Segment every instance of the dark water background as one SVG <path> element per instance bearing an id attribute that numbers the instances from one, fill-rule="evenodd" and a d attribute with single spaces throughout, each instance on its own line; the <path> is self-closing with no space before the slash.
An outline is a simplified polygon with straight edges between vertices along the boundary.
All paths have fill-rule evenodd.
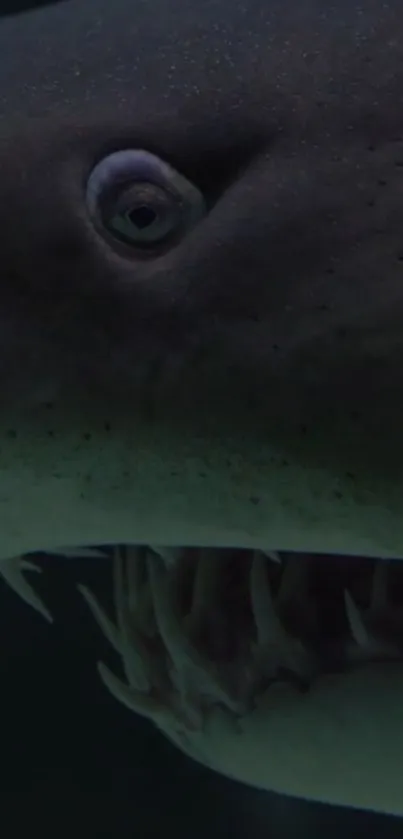
<path id="1" fill-rule="evenodd" d="M 7 15 L 18 14 L 30 9 L 48 5 L 54 5 L 55 2 L 61 2 L 61 0 L 35 0 L 11 0 L 0 0 L 0 17 Z"/>
<path id="2" fill-rule="evenodd" d="M 403 837 L 403 820 L 304 802 L 248 788 L 221 777 L 187 759 L 147 723 L 136 717 L 113 699 L 99 681 L 95 665 L 100 657 L 116 669 L 116 661 L 75 588 L 78 581 L 87 583 L 107 602 L 110 591 L 110 569 L 107 560 L 69 560 L 48 558 L 44 561 L 45 573 L 33 581 L 56 619 L 52 627 L 25 606 L 4 585 L 0 585 L 0 608 L 1 764 L 2 768 L 0 833 L 6 839 L 30 834 L 81 837 L 115 837 L 119 839 L 152 839 L 158 837 L 177 839 L 225 839 L 350 839 L 359 835 L 396 839 Z"/>

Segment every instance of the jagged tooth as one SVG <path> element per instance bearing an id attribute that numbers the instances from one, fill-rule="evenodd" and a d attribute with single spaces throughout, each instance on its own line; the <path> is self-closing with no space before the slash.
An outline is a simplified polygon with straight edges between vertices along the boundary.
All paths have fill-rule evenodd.
<path id="1" fill-rule="evenodd" d="M 279 552 L 275 551 L 272 551 L 264 549 L 260 551 L 263 555 L 278 564 L 282 564 L 282 559 Z"/>
<path id="2" fill-rule="evenodd" d="M 140 636 L 134 625 L 133 617 L 130 611 L 128 599 L 128 593 L 127 564 L 124 558 L 124 550 L 122 549 L 116 552 L 113 564 L 114 578 L 115 605 L 117 620 L 117 625 L 120 638 L 122 661 L 126 677 L 130 685 L 138 691 L 148 691 L 150 686 L 146 673 L 146 658 Z"/>
<path id="3" fill-rule="evenodd" d="M 41 569 L 34 565 L 29 561 L 19 557 L 15 557 L 7 560 L 1 560 L 0 567 L 0 574 L 20 598 L 35 610 L 41 614 L 45 619 L 52 623 L 53 619 L 50 613 L 40 598 L 25 578 L 23 574 L 23 570 L 35 570 L 41 574 Z"/>
<path id="4" fill-rule="evenodd" d="M 252 609 L 257 635 L 257 640 L 258 646 L 262 646 L 271 645 L 277 641 L 282 645 L 286 637 L 285 631 L 277 614 L 275 607 L 267 574 L 266 562 L 261 552 L 255 551 L 252 559 L 250 577 L 250 592 Z"/>
<path id="5" fill-rule="evenodd" d="M 388 573 L 388 565 L 386 560 L 376 561 L 372 579 L 372 583 L 370 603 L 370 612 L 373 614 L 378 614 L 386 610 L 387 606 Z"/>
<path id="6" fill-rule="evenodd" d="M 250 592 L 252 608 L 257 634 L 257 644 L 254 656 L 267 675 L 274 676 L 280 666 L 288 668 L 303 679 L 311 678 L 316 666 L 313 658 L 300 641 L 289 636 L 277 614 L 271 591 L 270 584 L 266 571 L 265 560 L 261 553 L 255 552 L 251 565 L 250 586 Z"/>
<path id="7" fill-rule="evenodd" d="M 106 613 L 93 593 L 85 586 L 81 584 L 78 584 L 77 588 L 86 602 L 95 620 L 102 632 L 116 652 L 120 655 L 122 654 L 122 645 L 120 635 L 116 626 Z"/>
<path id="8" fill-rule="evenodd" d="M 181 557 L 183 552 L 181 548 L 166 547 L 160 546 L 151 545 L 150 549 L 160 557 L 163 561 L 167 569 L 171 568 L 179 561 Z"/>
<path id="9" fill-rule="evenodd" d="M 165 568 L 161 559 L 150 552 L 148 559 L 149 576 L 153 599 L 156 620 L 160 635 L 172 661 L 175 673 L 176 683 L 184 698 L 190 685 L 197 685 L 196 692 L 208 695 L 221 702 L 236 713 L 240 713 L 240 703 L 232 698 L 223 679 L 210 661 L 199 653 L 197 649 L 192 645 L 176 613 L 172 600 L 173 596 L 170 587 L 170 576 Z"/>
<path id="10" fill-rule="evenodd" d="M 22 558 L 19 563 L 20 567 L 20 569 L 24 571 L 26 570 L 34 572 L 41 574 L 42 572 L 42 568 L 41 568 L 33 562 L 25 558 Z"/>
<path id="11" fill-rule="evenodd" d="M 135 690 L 130 686 L 125 684 L 112 673 L 104 663 L 99 662 L 97 668 L 102 681 L 113 696 L 130 710 L 140 715 L 155 721 L 168 714 L 168 710 L 157 700 L 150 696 Z"/>
<path id="12" fill-rule="evenodd" d="M 126 615 L 125 593 L 120 571 L 115 573 L 119 578 L 119 592 L 115 591 L 115 599 L 119 599 L 119 606 L 116 607 L 119 612 L 119 627 L 110 619 L 92 592 L 86 587 L 78 584 L 78 589 L 84 598 L 102 632 L 115 650 L 121 657 L 126 676 L 131 686 L 136 690 L 146 693 L 150 688 L 150 683 L 157 680 L 153 678 L 154 672 L 153 663 L 147 660 L 147 654 L 141 637 L 130 624 L 130 616 Z M 115 550 L 115 562 L 123 563 L 122 550 Z"/>
<path id="13" fill-rule="evenodd" d="M 147 560 L 148 570 L 156 620 L 159 632 L 166 648 L 175 666 L 180 668 L 192 659 L 191 645 L 181 627 L 172 604 L 172 594 L 169 583 L 169 576 L 160 557 L 149 554 Z"/>
<path id="14" fill-rule="evenodd" d="M 344 592 L 344 596 L 346 613 L 351 633 L 353 638 L 359 647 L 367 649 L 371 646 L 370 638 L 362 620 L 360 612 L 347 588 Z"/>

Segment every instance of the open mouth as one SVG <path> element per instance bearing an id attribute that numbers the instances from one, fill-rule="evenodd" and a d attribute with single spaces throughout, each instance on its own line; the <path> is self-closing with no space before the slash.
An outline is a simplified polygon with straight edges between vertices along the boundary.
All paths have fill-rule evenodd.
<path id="1" fill-rule="evenodd" d="M 219 772 L 256 787 L 328 802 L 403 815 L 401 778 L 403 738 L 400 709 L 403 695 L 403 562 L 348 556 L 302 554 L 245 549 L 166 548 L 134 545 L 58 551 L 69 556 L 108 556 L 112 561 L 112 603 L 106 608 L 85 585 L 78 588 L 118 658 L 119 676 L 103 663 L 97 664 L 102 681 L 118 701 L 137 714 L 149 719 L 175 744 L 189 756 Z M 36 567 L 28 558 L 1 561 L 0 570 L 7 581 L 28 602 L 49 618 L 49 613 L 27 581 L 25 571 Z"/>
<path id="2" fill-rule="evenodd" d="M 113 561 L 114 618 L 109 618 L 93 593 L 83 586 L 79 587 L 101 628 L 121 659 L 125 678 L 118 678 L 102 663 L 98 665 L 101 677 L 113 695 L 131 709 L 186 737 L 186 733 L 201 729 L 217 707 L 237 719 L 251 712 L 261 696 L 279 682 L 291 684 L 296 692 L 305 693 L 324 675 L 368 667 L 374 663 L 403 662 L 403 568 L 400 562 L 341 556 L 293 554 L 244 550 L 182 549 L 121 546 L 110 550 Z"/>
<path id="3" fill-rule="evenodd" d="M 167 718 L 178 733 L 202 729 L 208 715 L 218 707 L 237 717 L 249 713 L 263 693 L 279 682 L 291 684 L 297 692 L 307 692 L 322 675 L 345 672 L 377 663 L 403 663 L 403 563 L 355 556 L 319 555 L 235 549 L 120 546 L 66 551 L 68 556 L 107 555 L 112 559 L 114 616 L 109 617 L 93 592 L 83 585 L 78 586 L 102 631 L 121 659 L 125 680 L 118 678 L 102 662 L 98 665 L 101 678 L 113 695 L 130 709 L 159 723 Z M 7 582 L 32 606 L 50 619 L 50 614 L 27 581 L 24 572 L 39 569 L 25 558 L 2 561 L 1 570 Z"/>

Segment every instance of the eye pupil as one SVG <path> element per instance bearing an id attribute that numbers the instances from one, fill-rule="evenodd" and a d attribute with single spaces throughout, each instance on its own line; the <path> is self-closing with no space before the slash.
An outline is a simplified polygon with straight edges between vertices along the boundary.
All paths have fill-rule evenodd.
<path id="1" fill-rule="evenodd" d="M 126 214 L 131 223 L 141 230 L 145 229 L 151 225 L 155 222 L 157 218 L 157 212 L 150 207 L 146 205 L 141 205 L 135 207 Z"/>

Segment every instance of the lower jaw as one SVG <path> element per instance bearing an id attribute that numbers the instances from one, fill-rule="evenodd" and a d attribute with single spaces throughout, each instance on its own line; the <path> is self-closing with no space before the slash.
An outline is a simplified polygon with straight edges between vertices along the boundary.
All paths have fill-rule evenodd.
<path id="1" fill-rule="evenodd" d="M 119 657 L 124 677 L 119 679 L 102 662 L 98 667 L 102 680 L 115 697 L 132 711 L 149 719 L 188 755 L 220 772 L 254 786 L 334 803 L 403 814 L 403 564 L 355 557 L 280 553 L 256 551 L 123 546 L 105 551 L 113 559 L 114 618 L 108 617 L 90 590 L 79 587 L 95 617 Z"/>
<path id="2" fill-rule="evenodd" d="M 287 683 L 303 694 L 322 675 L 349 671 L 376 662 L 403 663 L 403 564 L 397 561 L 374 560 L 361 557 L 277 553 L 265 551 L 120 546 L 110 550 L 113 561 L 113 583 L 116 618 L 115 632 L 132 640 L 140 681 L 148 684 L 148 691 L 163 707 L 169 707 L 185 729 L 201 726 L 210 706 L 217 704 L 239 716 L 248 711 L 259 694 L 278 682 Z M 102 628 L 106 632 L 106 619 L 92 594 L 81 586 L 82 592 Z M 186 697 L 194 707 L 193 722 L 187 718 Z M 173 697 L 178 694 L 180 701 L 171 708 Z"/>
<path id="3" fill-rule="evenodd" d="M 131 710 L 148 718 L 188 755 L 218 771 L 253 786 L 330 802 L 403 815 L 403 564 L 362 558 L 266 553 L 257 551 L 120 547 L 113 551 L 115 622 L 112 627 L 93 595 L 86 588 L 80 588 L 95 616 L 120 657 L 125 679 L 120 680 L 100 663 L 99 674 L 112 694 Z"/>

